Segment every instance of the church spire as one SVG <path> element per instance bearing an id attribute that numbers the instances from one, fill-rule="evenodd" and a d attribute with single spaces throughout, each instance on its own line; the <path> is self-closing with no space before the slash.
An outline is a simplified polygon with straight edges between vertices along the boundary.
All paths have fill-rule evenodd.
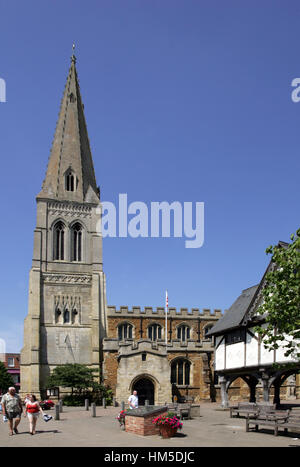
<path id="1" fill-rule="evenodd" d="M 74 45 L 71 59 L 71 63 L 65 87 L 50 155 L 45 179 L 43 183 L 42 189 L 37 198 L 47 198 L 57 200 L 98 203 L 99 201 L 99 191 L 97 186 L 87 130 L 84 112 L 84 108 L 81 97 L 76 66 L 76 58 L 74 54 Z"/>

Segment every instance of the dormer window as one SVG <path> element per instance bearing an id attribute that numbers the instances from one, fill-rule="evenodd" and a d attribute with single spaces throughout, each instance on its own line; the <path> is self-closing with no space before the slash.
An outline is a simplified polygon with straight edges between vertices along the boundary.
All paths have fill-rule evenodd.
<path id="1" fill-rule="evenodd" d="M 74 192 L 77 188 L 78 180 L 76 176 L 72 170 L 68 170 L 65 175 L 65 187 L 66 191 Z"/>
<path id="2" fill-rule="evenodd" d="M 71 103 L 73 103 L 77 100 L 76 99 L 73 93 L 70 93 L 69 95 L 69 99 Z"/>

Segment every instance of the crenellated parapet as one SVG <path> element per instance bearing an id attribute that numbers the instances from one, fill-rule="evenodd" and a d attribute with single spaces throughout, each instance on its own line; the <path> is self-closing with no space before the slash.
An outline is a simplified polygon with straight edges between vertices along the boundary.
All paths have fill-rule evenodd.
<path id="1" fill-rule="evenodd" d="M 202 339 L 198 342 L 194 340 L 191 340 L 184 342 L 179 341 L 178 339 L 168 340 L 167 348 L 164 340 L 152 341 L 149 339 L 141 339 L 135 340 L 131 339 L 120 341 L 118 339 L 108 338 L 104 338 L 103 343 L 103 350 L 106 352 L 118 352 L 121 356 L 144 351 L 151 352 L 157 352 L 164 355 L 168 352 L 169 354 L 181 352 L 212 352 L 214 348 L 212 342 L 206 339 Z"/>
<path id="2" fill-rule="evenodd" d="M 139 317 L 149 317 L 153 318 L 155 316 L 160 318 L 165 317 L 165 307 L 147 307 L 142 308 L 137 306 L 130 308 L 126 306 L 120 306 L 120 308 L 116 308 L 115 306 L 107 306 L 107 317 L 126 317 L 130 316 Z M 212 310 L 207 308 L 201 310 L 198 308 L 183 308 L 177 309 L 173 307 L 169 307 L 168 312 L 168 317 L 177 318 L 191 319 L 200 318 L 220 319 L 223 315 L 221 309 L 216 309 Z"/>

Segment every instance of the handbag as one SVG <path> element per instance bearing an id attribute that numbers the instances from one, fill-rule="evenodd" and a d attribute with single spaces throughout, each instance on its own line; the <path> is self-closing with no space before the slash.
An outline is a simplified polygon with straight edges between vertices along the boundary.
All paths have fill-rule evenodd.
<path id="1" fill-rule="evenodd" d="M 45 414 L 43 416 L 44 421 L 46 422 L 50 421 L 53 417 L 49 415 Z"/>

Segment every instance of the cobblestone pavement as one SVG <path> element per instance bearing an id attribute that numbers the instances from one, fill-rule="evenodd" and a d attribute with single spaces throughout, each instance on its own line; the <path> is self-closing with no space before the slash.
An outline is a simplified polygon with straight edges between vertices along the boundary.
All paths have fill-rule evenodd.
<path id="1" fill-rule="evenodd" d="M 218 410 L 219 404 L 201 403 L 201 416 L 192 420 L 185 420 L 182 430 L 174 437 L 166 440 L 156 436 L 139 436 L 121 431 L 116 417 L 120 409 L 112 407 L 105 408 L 97 407 L 97 417 L 93 418 L 90 411 L 86 411 L 82 408 L 76 408 L 64 407 L 63 412 L 59 421 L 52 420 L 46 423 L 40 417 L 37 424 L 37 433 L 33 437 L 29 433 L 29 425 L 27 419 L 23 417 L 19 426 L 19 435 L 8 436 L 8 424 L 2 422 L 2 416 L 0 422 L 0 447 L 50 447 L 54 446 L 59 447 L 160 447 L 180 448 L 193 447 L 284 447 L 295 446 L 300 447 L 300 433 L 286 433 L 280 432 L 279 436 L 275 437 L 272 431 L 266 429 L 259 432 L 245 432 L 245 418 L 230 418 L 229 412 Z M 46 412 L 54 417 L 54 410 Z"/>

